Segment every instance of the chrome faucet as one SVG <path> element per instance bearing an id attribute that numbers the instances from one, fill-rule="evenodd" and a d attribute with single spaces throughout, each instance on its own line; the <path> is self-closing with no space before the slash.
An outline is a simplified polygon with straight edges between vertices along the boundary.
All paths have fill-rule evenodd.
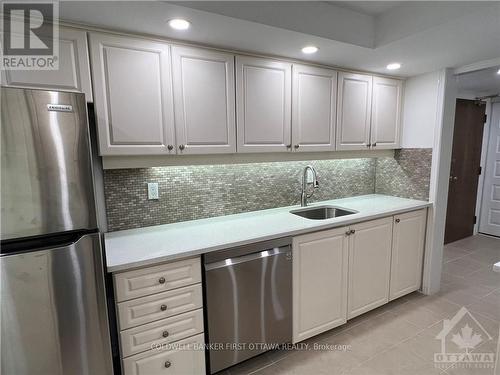
<path id="1" fill-rule="evenodd" d="M 302 208 L 307 206 L 307 199 L 311 197 L 314 193 L 314 189 L 315 189 L 319 187 L 316 170 L 311 165 L 307 165 L 304 169 L 302 179 L 301 203 Z M 313 178 L 312 184 L 313 188 L 313 191 L 309 194 L 306 192 L 308 183 L 308 173 L 309 169 L 311 171 Z"/>

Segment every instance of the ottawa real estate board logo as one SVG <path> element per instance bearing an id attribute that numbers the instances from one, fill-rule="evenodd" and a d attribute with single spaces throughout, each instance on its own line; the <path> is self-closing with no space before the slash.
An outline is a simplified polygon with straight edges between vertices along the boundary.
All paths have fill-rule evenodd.
<path id="1" fill-rule="evenodd" d="M 57 2 L 24 2 L 2 1 L 1 34 L 1 69 L 6 70 L 59 70 L 59 27 L 58 22 L 59 8 Z"/>
<path id="2" fill-rule="evenodd" d="M 441 341 L 441 351 L 434 354 L 434 362 L 436 367 L 445 369 L 448 368 L 467 368 L 475 374 L 482 374 L 481 369 L 498 369 L 498 355 L 492 347 L 495 343 L 492 336 L 488 333 L 481 323 L 463 306 L 455 315 L 452 319 L 445 319 L 443 322 L 443 329 L 439 332 L 435 338 Z"/>

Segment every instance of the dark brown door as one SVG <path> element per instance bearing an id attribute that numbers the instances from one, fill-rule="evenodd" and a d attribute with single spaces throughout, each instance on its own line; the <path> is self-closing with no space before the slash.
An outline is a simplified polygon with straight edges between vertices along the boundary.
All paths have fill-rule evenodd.
<path id="1" fill-rule="evenodd" d="M 480 167 L 482 141 L 485 115 L 485 103 L 473 100 L 457 99 L 454 130 L 452 156 L 445 232 L 445 243 L 449 243 L 472 235 L 475 221 L 475 216 L 478 182 Z"/>

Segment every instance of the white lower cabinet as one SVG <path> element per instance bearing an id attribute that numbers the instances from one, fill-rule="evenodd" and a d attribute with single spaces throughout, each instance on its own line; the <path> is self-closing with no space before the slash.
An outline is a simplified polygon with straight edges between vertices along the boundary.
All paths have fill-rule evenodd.
<path id="1" fill-rule="evenodd" d="M 348 303 L 348 319 L 352 318 L 384 304 L 388 302 L 389 290 L 391 256 L 392 234 L 392 217 L 389 217 L 358 224 L 351 226 L 351 234 L 349 240 L 349 264 Z"/>
<path id="2" fill-rule="evenodd" d="M 203 332 L 203 309 L 198 309 L 193 311 L 171 317 L 122 331 L 120 334 L 122 356 L 126 357 L 144 351 L 151 349 L 155 345 L 163 344 L 177 341 Z"/>
<path id="3" fill-rule="evenodd" d="M 346 323 L 348 245 L 348 239 L 345 228 L 339 228 L 300 236 L 293 238 L 293 343 L 298 342 L 342 324 Z"/>
<path id="4" fill-rule="evenodd" d="M 205 374 L 205 353 L 203 348 L 204 342 L 204 335 L 200 334 L 165 346 L 165 349 L 159 350 L 153 350 L 123 359 L 123 371 L 124 375 L 140 375 L 187 374 Z"/>
<path id="5" fill-rule="evenodd" d="M 123 375 L 144 375 L 167 374 L 173 375 L 188 374 L 205 374 L 204 328 L 200 257 L 161 264 L 115 274 L 113 277 L 118 299 L 116 308 L 119 327 L 120 352 Z"/>
<path id="6" fill-rule="evenodd" d="M 423 210 L 415 211 L 394 216 L 393 242 L 392 251 L 391 269 L 390 292 L 389 299 L 392 300 L 419 289 L 421 285 L 422 277 L 422 269 L 424 252 L 427 210 Z"/>

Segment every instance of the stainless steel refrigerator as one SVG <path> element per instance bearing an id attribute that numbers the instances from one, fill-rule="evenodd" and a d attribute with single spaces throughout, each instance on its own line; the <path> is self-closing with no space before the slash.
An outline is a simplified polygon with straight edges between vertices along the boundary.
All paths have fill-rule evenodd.
<path id="1" fill-rule="evenodd" d="M 6 375 L 81 375 L 112 374 L 111 353 L 104 283 L 104 269 L 100 235 L 97 223 L 86 102 L 83 94 L 1 87 L 1 223 L 0 289 L 1 293 L 1 374 Z"/>

